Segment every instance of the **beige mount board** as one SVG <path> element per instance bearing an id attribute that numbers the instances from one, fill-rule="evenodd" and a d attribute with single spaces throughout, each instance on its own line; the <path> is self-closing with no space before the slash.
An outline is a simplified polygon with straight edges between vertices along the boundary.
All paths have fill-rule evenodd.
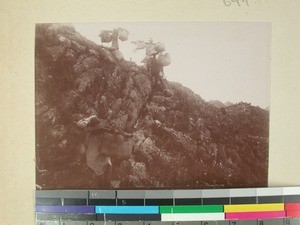
<path id="1" fill-rule="evenodd" d="M 241 1 L 240 7 L 234 3 L 227 7 L 222 0 L 211 1 L 207 0 L 197 1 L 190 0 L 184 1 L 155 1 L 131 1 L 127 0 L 113 1 L 55 1 L 1 1 L 1 8 L 1 50 L 0 59 L 1 65 L 0 88 L 1 112 L 0 147 L 2 162 L 0 168 L 1 183 L 0 196 L 2 204 L 0 214 L 2 224 L 34 224 L 34 218 L 33 208 L 34 202 L 35 177 L 34 108 L 34 31 L 35 23 L 50 22 L 63 22 L 67 23 L 84 22 L 110 22 L 123 21 L 127 22 L 190 21 L 245 21 L 272 22 L 271 93 L 270 134 L 269 176 L 269 186 L 293 186 L 300 185 L 300 172 L 299 168 L 300 148 L 300 117 L 299 91 L 298 86 L 299 82 L 300 34 L 300 23 L 298 11 L 300 7 L 300 2 L 296 0 L 287 1 L 283 0 L 272 1 L 264 0 L 248 0 L 248 6 Z"/>

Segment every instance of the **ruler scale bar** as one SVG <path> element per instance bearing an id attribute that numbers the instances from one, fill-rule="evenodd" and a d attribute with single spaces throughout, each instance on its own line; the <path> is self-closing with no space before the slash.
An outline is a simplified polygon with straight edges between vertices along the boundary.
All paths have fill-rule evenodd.
<path id="1" fill-rule="evenodd" d="M 55 224 L 63 225 L 74 224 L 96 225 L 104 223 L 118 225 L 136 224 L 147 225 L 165 224 L 176 225 L 186 224 L 209 225 L 246 225 L 241 221 L 254 221 L 258 220 L 255 225 L 300 225 L 299 221 L 300 215 L 300 187 L 286 187 L 282 188 L 256 188 L 234 189 L 190 190 L 85 190 L 71 191 L 48 190 L 36 191 L 36 204 L 35 208 L 36 214 L 36 224 L 42 225 Z M 275 223 L 283 218 L 285 218 L 282 224 Z M 265 220 L 263 224 L 258 221 L 263 219 Z M 204 223 L 198 221 L 210 221 Z M 240 220 L 242 223 L 235 223 Z"/>

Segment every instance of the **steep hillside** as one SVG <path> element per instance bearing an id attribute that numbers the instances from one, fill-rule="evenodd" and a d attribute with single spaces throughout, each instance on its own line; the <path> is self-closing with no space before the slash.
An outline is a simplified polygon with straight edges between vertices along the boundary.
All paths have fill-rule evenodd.
<path id="1" fill-rule="evenodd" d="M 133 134 L 134 138 L 134 145 L 132 157 L 116 166 L 114 180 L 119 181 L 118 188 L 197 188 L 263 186 L 267 185 L 268 154 L 268 133 L 269 113 L 264 110 L 246 103 L 240 103 L 220 109 L 206 102 L 198 95 L 180 84 L 163 80 L 163 84 L 155 85 L 152 77 L 144 68 L 128 61 L 119 61 L 114 57 L 109 48 L 102 47 L 84 38 L 71 27 L 52 24 L 41 24 L 36 27 L 35 73 L 36 81 L 36 183 L 43 189 L 85 189 L 102 188 L 93 172 L 87 165 L 83 145 L 85 136 L 84 132 L 76 126 L 76 122 L 83 118 L 96 114 L 103 123 Z"/>

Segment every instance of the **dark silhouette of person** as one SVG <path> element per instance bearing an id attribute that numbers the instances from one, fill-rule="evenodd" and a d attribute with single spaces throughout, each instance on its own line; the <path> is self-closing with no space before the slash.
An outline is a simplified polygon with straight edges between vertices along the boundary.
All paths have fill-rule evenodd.
<path id="1" fill-rule="evenodd" d="M 158 86 L 159 81 L 163 87 L 163 81 L 161 75 L 162 72 L 163 74 L 163 66 L 161 65 L 157 62 L 157 58 L 156 57 L 158 53 L 156 53 L 152 55 L 150 63 L 150 71 L 155 80 L 155 87 L 159 87 Z"/>

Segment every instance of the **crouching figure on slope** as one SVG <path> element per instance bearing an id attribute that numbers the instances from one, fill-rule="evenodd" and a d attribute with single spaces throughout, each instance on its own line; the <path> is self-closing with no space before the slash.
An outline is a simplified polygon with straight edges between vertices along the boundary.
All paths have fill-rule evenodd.
<path id="1" fill-rule="evenodd" d="M 86 157 L 87 166 L 93 170 L 98 179 L 100 187 L 112 187 L 117 188 L 120 182 L 121 181 L 115 180 L 116 176 L 116 172 L 121 162 L 130 158 L 132 154 L 133 142 L 133 135 L 120 130 L 115 129 L 102 123 L 96 116 L 90 116 L 92 117 L 85 118 L 77 122 L 77 126 L 84 129 L 86 133 L 86 136 L 84 145 Z"/>

